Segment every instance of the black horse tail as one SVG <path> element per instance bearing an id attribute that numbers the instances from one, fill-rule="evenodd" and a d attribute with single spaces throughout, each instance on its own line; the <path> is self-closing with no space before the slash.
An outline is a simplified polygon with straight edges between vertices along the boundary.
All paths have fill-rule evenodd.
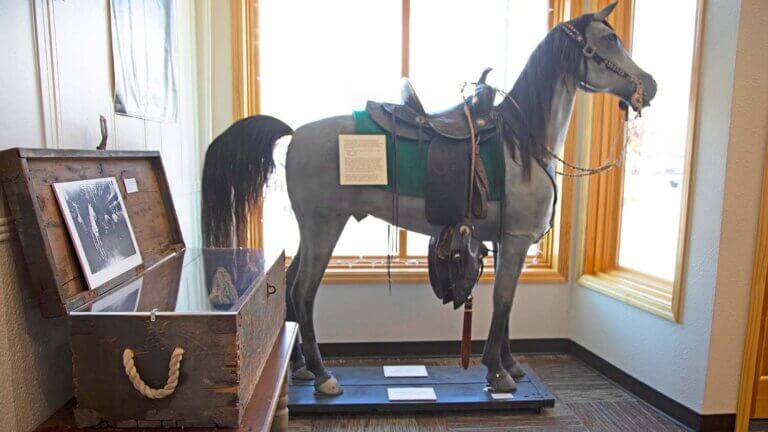
<path id="1" fill-rule="evenodd" d="M 274 170 L 275 166 L 273 155 L 274 144 L 279 138 L 292 133 L 292 129 L 280 120 L 269 116 L 258 115 L 239 120 L 216 138 L 207 149 L 204 163 L 202 181 L 202 202 L 201 209 L 203 244 L 207 247 L 232 247 L 237 244 L 242 245 L 243 241 L 237 241 L 238 233 L 243 236 L 248 213 L 259 205 L 267 179 Z"/>

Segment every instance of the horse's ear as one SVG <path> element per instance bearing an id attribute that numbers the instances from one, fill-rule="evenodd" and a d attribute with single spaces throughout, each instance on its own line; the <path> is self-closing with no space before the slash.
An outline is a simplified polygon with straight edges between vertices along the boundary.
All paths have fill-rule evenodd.
<path id="1" fill-rule="evenodd" d="M 598 12 L 593 15 L 593 19 L 596 21 L 604 21 L 612 12 L 617 5 L 617 1 L 610 4 Z"/>

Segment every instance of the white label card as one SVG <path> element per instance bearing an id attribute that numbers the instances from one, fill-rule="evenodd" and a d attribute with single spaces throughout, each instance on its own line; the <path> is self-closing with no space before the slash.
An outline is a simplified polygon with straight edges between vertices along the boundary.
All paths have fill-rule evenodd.
<path id="1" fill-rule="evenodd" d="M 127 195 L 128 194 L 138 192 L 138 188 L 137 183 L 135 178 L 126 178 L 125 180 L 124 178 L 124 183 Z"/>
<path id="2" fill-rule="evenodd" d="M 403 377 L 428 377 L 428 374 L 425 365 L 409 365 L 387 366 L 383 366 L 384 376 L 388 378 Z"/>
<path id="3" fill-rule="evenodd" d="M 514 397 L 515 396 L 511 393 L 495 393 L 491 392 L 490 394 L 493 400 L 513 399 Z"/>
<path id="4" fill-rule="evenodd" d="M 351 135 L 339 134 L 339 168 L 341 185 L 384 185 L 388 184 L 387 170 L 386 135 Z"/>
<path id="5" fill-rule="evenodd" d="M 436 401 L 437 399 L 434 388 L 428 387 L 398 387 L 394 388 L 387 388 L 388 397 L 389 401 Z"/>

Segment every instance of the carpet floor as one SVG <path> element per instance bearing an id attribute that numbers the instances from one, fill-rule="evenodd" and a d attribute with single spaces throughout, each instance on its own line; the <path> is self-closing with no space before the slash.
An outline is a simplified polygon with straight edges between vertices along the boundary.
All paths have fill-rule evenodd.
<path id="1" fill-rule="evenodd" d="M 637 398 L 580 361 L 566 354 L 531 354 L 517 356 L 518 361 L 528 364 L 556 397 L 555 407 L 543 410 L 541 414 L 533 412 L 500 412 L 389 414 L 309 415 L 291 415 L 290 430 L 296 432 L 375 432 L 541 432 L 673 432 L 689 430 Z M 434 365 L 459 364 L 459 358 L 437 358 L 414 361 L 414 359 L 333 359 L 326 362 L 328 367 L 344 365 L 372 366 L 386 364 L 419 364 Z M 472 362 L 479 363 L 479 358 L 473 358 Z"/>

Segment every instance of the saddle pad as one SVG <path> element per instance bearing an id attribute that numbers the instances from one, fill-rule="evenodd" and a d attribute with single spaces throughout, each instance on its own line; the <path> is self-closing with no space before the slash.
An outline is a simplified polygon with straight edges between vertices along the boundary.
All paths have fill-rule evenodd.
<path id="1" fill-rule="evenodd" d="M 405 139 L 398 137 L 397 167 L 398 187 L 400 195 L 424 198 L 427 167 L 427 153 L 428 141 L 423 141 L 420 149 L 417 141 Z M 502 195 L 504 170 L 503 163 L 503 150 L 495 138 L 480 147 L 480 157 L 485 167 L 489 183 L 489 201 L 499 201 Z M 388 177 L 389 183 L 384 188 L 391 190 L 393 186 L 393 181 L 394 168 L 392 139 L 389 133 L 373 122 L 368 112 L 364 110 L 352 112 L 355 124 L 355 134 L 375 134 L 386 135 L 387 147 Z"/>

